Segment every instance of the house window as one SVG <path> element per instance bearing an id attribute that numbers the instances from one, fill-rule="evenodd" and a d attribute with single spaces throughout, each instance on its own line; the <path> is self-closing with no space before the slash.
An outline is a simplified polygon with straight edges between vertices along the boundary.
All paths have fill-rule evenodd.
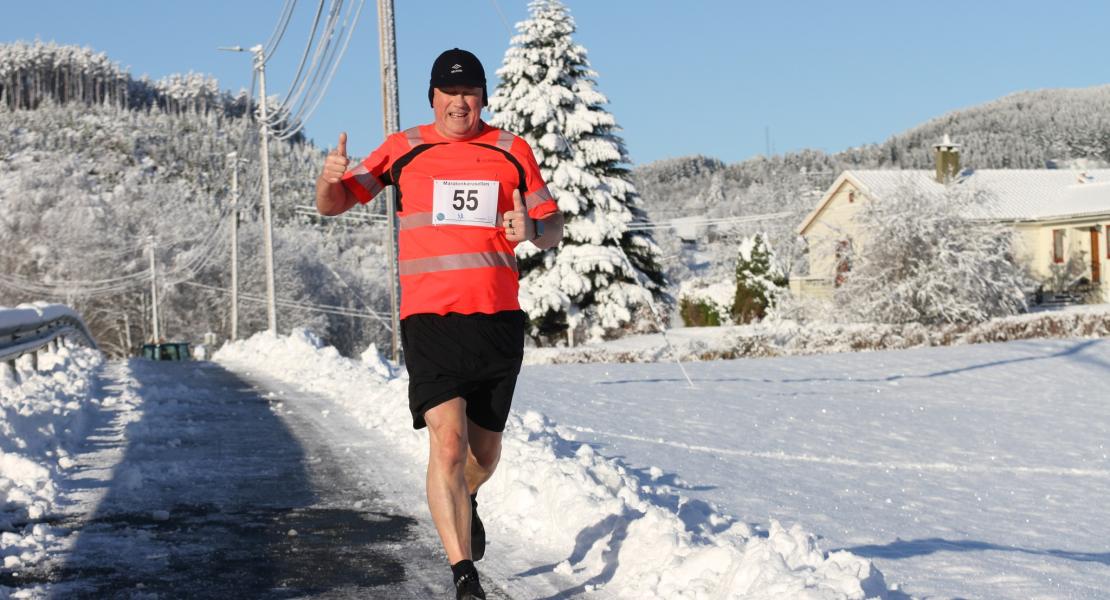
<path id="1" fill-rule="evenodd" d="M 848 196 L 848 202 L 853 204 L 856 198 L 856 193 L 853 189 L 853 191 L 849 191 Z"/>
<path id="2" fill-rule="evenodd" d="M 1055 263 L 1060 263 L 1064 262 L 1064 230 L 1061 229 L 1053 230 L 1053 259 Z"/>

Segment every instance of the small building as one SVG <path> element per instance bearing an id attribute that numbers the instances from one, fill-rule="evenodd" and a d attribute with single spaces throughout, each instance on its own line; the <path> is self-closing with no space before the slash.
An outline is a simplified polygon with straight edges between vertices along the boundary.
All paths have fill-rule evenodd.
<path id="1" fill-rule="evenodd" d="M 1110 229 L 1110 169 L 1079 171 L 1058 169 L 960 170 L 959 147 L 946 137 L 935 148 L 936 170 L 851 170 L 843 172 L 826 191 L 816 206 L 795 230 L 807 241 L 809 272 L 790 274 L 790 288 L 796 296 L 829 298 L 850 270 L 852 253 L 865 251 L 867 232 L 861 231 L 854 218 L 865 203 L 892 197 L 908 189 L 927 194 L 942 194 L 947 186 L 964 184 L 990 193 L 994 201 L 978 208 L 975 217 L 1010 224 L 1019 235 L 1017 260 L 1022 261 L 1038 281 L 1050 278 L 1052 265 L 1060 265 L 1075 257 L 1082 257 L 1086 265 L 1085 279 L 1105 298 L 1110 298 L 1106 268 L 1110 266 L 1110 246 L 1104 236 Z"/>

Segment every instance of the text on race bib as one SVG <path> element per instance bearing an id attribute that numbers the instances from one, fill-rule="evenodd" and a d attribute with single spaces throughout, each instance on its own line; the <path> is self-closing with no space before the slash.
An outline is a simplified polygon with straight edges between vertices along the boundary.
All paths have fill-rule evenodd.
<path id="1" fill-rule="evenodd" d="M 433 225 L 460 225 L 484 227 L 496 227 L 499 181 L 473 180 L 433 180 Z"/>

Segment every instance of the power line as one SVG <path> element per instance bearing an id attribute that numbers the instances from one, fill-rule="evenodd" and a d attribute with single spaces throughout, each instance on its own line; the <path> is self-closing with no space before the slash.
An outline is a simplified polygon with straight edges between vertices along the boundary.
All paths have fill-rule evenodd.
<path id="1" fill-rule="evenodd" d="M 320 0 L 318 6 L 310 34 L 295 75 L 289 89 L 286 94 L 286 98 L 290 95 L 297 84 L 302 73 L 309 52 L 312 46 L 312 42 L 315 36 L 316 29 L 319 24 L 320 17 L 323 11 L 325 0 Z"/>
<path id="2" fill-rule="evenodd" d="M 368 213 L 356 213 L 352 214 L 344 213 L 344 214 L 329 216 L 329 220 L 333 219 L 348 220 L 361 223 L 377 225 L 386 224 L 389 218 L 387 215 L 383 215 Z M 294 213 L 301 216 L 316 217 L 322 217 L 314 207 L 302 206 L 295 206 Z"/>
<path id="3" fill-rule="evenodd" d="M 783 212 L 735 217 L 701 218 L 679 218 L 649 223 L 630 224 L 626 226 L 626 230 L 647 230 L 672 229 L 689 226 L 703 225 L 707 226 L 756 222 L 797 216 L 794 212 L 785 211 Z"/>
<path id="4" fill-rule="evenodd" d="M 349 5 L 343 23 L 338 32 L 333 34 L 335 24 L 329 21 L 323 61 L 318 67 L 314 62 L 312 79 L 303 96 L 287 97 L 272 119 L 275 137 L 283 140 L 288 139 L 302 130 L 305 122 L 313 115 L 325 96 L 347 50 L 366 0 L 359 0 L 357 5 Z M 332 48 L 333 40 L 343 38 L 342 47 Z M 324 79 L 319 79 L 325 72 Z M 303 92 L 298 89 L 298 95 Z"/>
<path id="5" fill-rule="evenodd" d="M 359 318 L 370 318 L 378 321 L 389 330 L 389 326 L 385 319 L 387 316 L 372 310 L 360 311 L 341 306 L 317 304 L 300 302 L 284 299 L 277 299 L 275 304 L 288 308 L 295 308 L 319 312 Z M 231 293 L 228 289 L 199 283 L 191 281 L 182 281 L 181 284 L 223 293 Z M 240 293 L 239 298 L 253 302 L 264 303 L 266 299 L 259 296 Z"/>
<path id="6" fill-rule="evenodd" d="M 268 49 L 265 53 L 265 61 L 268 61 L 270 57 L 279 45 L 286 31 L 296 4 L 296 0 L 286 0 L 284 5 L 282 14 L 270 38 L 266 43 L 264 47 Z"/>

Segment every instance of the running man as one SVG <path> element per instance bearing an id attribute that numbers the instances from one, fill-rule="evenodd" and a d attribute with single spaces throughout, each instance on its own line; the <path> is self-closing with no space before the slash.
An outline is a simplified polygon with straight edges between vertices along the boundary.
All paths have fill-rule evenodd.
<path id="1" fill-rule="evenodd" d="M 472 53 L 456 48 L 443 52 L 433 63 L 428 94 L 435 122 L 391 135 L 361 163 L 348 171 L 345 133 L 340 133 L 338 147 L 328 155 L 316 186 L 317 208 L 322 215 L 337 215 L 371 199 L 388 184 L 398 187 L 399 267 L 401 286 L 401 337 L 409 379 L 409 403 L 415 429 L 428 427 L 430 444 L 426 486 L 429 508 L 451 566 L 458 599 L 486 599 L 474 562 L 483 558 L 486 534 L 477 514 L 477 490 L 491 477 L 499 461 L 502 437 L 523 355 L 525 316 L 518 303 L 518 274 L 514 247 L 527 239 L 543 250 L 554 247 L 561 241 L 564 219 L 543 181 L 531 147 L 519 137 L 486 124 L 479 116 L 488 99 L 483 65 Z"/>

